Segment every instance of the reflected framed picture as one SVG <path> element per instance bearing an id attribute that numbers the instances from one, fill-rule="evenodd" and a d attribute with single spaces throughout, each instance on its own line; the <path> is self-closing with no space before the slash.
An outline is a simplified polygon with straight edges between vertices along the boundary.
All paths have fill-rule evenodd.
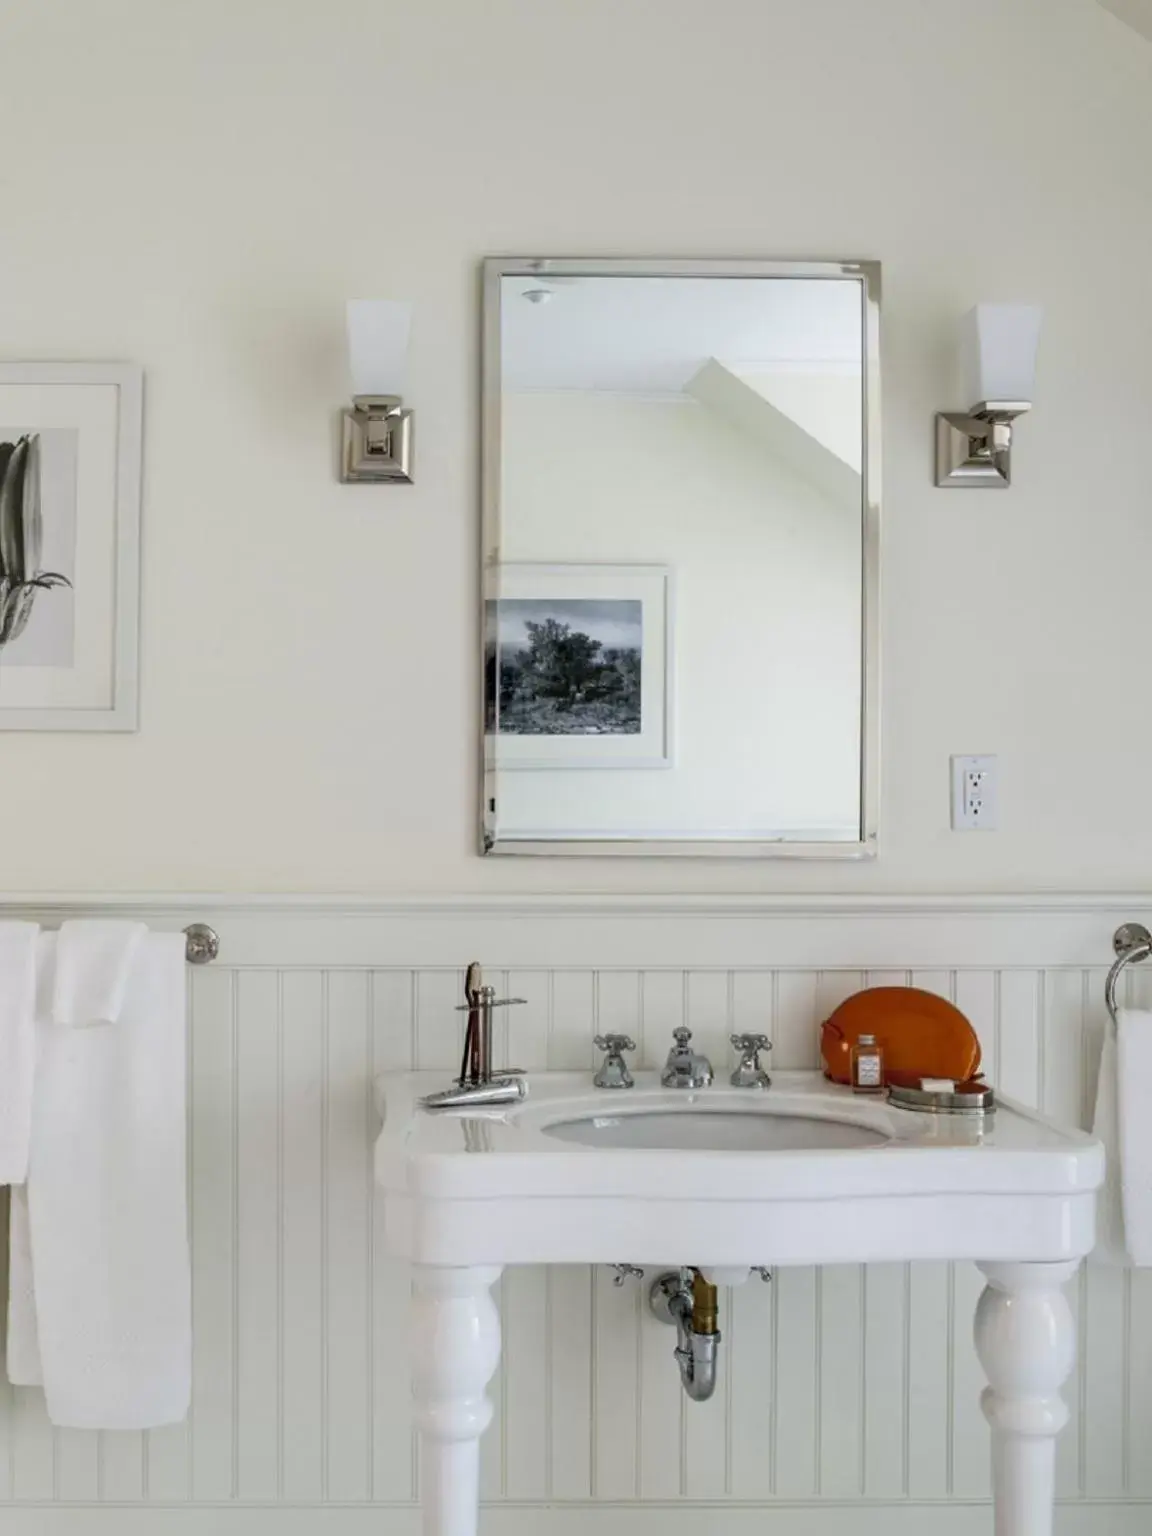
<path id="1" fill-rule="evenodd" d="M 140 368 L 125 364 L 0 363 L 0 730 L 131 731 L 137 727 L 137 690 L 142 380 Z"/>
<path id="2" fill-rule="evenodd" d="M 672 766 L 674 735 L 674 609 L 671 570 L 661 565 L 629 565 L 504 563 L 495 572 L 498 597 L 487 604 L 485 658 L 488 753 L 496 767 L 512 769 L 664 768 Z"/>

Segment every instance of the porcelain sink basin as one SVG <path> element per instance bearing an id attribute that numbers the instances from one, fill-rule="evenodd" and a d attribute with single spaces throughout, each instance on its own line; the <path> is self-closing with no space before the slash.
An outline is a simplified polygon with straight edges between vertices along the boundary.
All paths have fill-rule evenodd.
<path id="1" fill-rule="evenodd" d="M 544 1134 L 557 1139 L 595 1148 L 703 1151 L 756 1151 L 760 1152 L 845 1149 L 882 1146 L 891 1139 L 884 1131 L 849 1120 L 776 1112 L 767 1103 L 761 1113 L 736 1112 L 692 1106 L 685 1110 L 663 1109 L 556 1121 L 543 1127 Z"/>

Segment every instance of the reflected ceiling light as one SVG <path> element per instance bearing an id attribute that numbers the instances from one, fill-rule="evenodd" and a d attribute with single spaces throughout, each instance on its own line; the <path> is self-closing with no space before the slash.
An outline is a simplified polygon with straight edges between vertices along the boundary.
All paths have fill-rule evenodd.
<path id="1" fill-rule="evenodd" d="M 1011 483 L 1011 450 L 1014 420 L 1031 408 L 1042 309 L 1032 304 L 978 304 L 962 322 L 961 341 L 966 397 L 974 402 L 966 413 L 944 412 L 936 415 L 936 485 L 942 487 L 1005 488 Z"/>
<path id="2" fill-rule="evenodd" d="M 403 392 L 406 380 L 411 307 L 408 303 L 384 300 L 349 300 L 347 304 L 347 332 L 353 391 L 353 409 L 344 411 L 340 474 L 343 483 L 412 483 L 413 411 L 403 408 Z"/>
<path id="3" fill-rule="evenodd" d="M 550 301 L 555 296 L 553 289 L 545 287 L 534 287 L 523 292 L 522 296 L 525 300 L 534 305 L 541 305 Z"/>

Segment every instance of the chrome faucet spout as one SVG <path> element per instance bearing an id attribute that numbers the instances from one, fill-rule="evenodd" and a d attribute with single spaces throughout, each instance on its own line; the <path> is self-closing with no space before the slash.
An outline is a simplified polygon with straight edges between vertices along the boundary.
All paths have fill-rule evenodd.
<path id="1" fill-rule="evenodd" d="M 675 1044 L 670 1051 L 660 1080 L 664 1087 L 683 1089 L 696 1089 L 710 1085 L 713 1080 L 713 1069 L 707 1057 L 691 1049 L 690 1043 L 692 1036 L 691 1030 L 682 1026 L 673 1031 Z"/>

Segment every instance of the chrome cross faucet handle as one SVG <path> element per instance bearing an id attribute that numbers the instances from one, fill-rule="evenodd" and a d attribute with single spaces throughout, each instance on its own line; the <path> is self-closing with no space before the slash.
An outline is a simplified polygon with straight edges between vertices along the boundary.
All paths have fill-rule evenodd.
<path id="1" fill-rule="evenodd" d="M 675 1044 L 669 1053 L 661 1078 L 662 1086 L 685 1089 L 695 1089 L 710 1085 L 713 1080 L 713 1069 L 707 1057 L 692 1050 L 690 1044 L 693 1032 L 682 1025 L 673 1031 Z"/>
<path id="2" fill-rule="evenodd" d="M 596 1048 L 608 1053 L 594 1077 L 594 1087 L 606 1089 L 627 1089 L 633 1087 L 634 1081 L 622 1053 L 636 1050 L 635 1042 L 628 1036 L 623 1034 L 596 1035 L 594 1042 Z"/>
<path id="3" fill-rule="evenodd" d="M 730 1035 L 730 1043 L 740 1054 L 740 1061 L 730 1077 L 731 1086 L 742 1088 L 768 1088 L 771 1083 L 770 1077 L 761 1066 L 759 1058 L 760 1052 L 771 1049 L 771 1043 L 765 1035 L 746 1033 Z"/>

